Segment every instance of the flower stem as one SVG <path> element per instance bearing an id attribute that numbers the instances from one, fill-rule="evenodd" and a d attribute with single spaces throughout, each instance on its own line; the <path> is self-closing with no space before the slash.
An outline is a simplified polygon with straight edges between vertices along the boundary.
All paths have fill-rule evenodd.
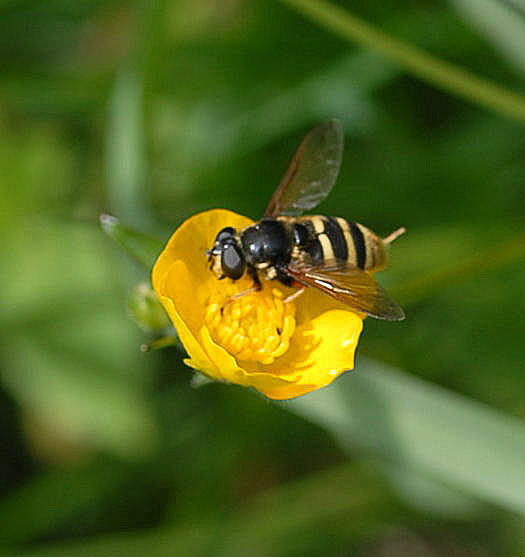
<path id="1" fill-rule="evenodd" d="M 479 77 L 473 73 L 449 62 L 440 59 L 413 45 L 391 36 L 340 7 L 325 0 L 281 0 L 321 26 L 345 39 L 356 42 L 360 45 L 374 49 L 402 66 L 408 71 L 421 79 L 446 91 L 521 122 L 525 123 L 525 97 L 488 80 Z"/>
<path id="2" fill-rule="evenodd" d="M 525 234 L 514 236 L 513 239 L 468 258 L 404 282 L 391 288 L 390 292 L 403 303 L 417 301 L 452 284 L 456 284 L 473 276 L 502 267 L 517 260 L 525 259 Z"/>
<path id="3" fill-rule="evenodd" d="M 141 352 L 147 352 L 161 349 L 167 347 L 172 346 L 179 345 L 179 341 L 178 336 L 165 336 L 157 339 L 148 344 L 142 344 L 140 347 Z"/>

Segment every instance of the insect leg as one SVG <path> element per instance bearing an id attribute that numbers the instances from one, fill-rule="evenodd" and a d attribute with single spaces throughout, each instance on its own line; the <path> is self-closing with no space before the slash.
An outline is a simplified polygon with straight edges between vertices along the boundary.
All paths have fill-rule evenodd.
<path id="1" fill-rule="evenodd" d="M 302 287 L 292 294 L 284 298 L 283 302 L 286 303 L 290 302 L 297 298 L 302 294 L 303 294 L 306 288 L 304 285 L 303 287 Z"/>
<path id="2" fill-rule="evenodd" d="M 254 285 L 247 289 L 229 297 L 226 303 L 226 304 L 234 300 L 242 297 L 247 294 L 254 292 L 257 292 L 261 290 L 261 286 L 256 284 L 254 284 Z"/>
<path id="3" fill-rule="evenodd" d="M 254 283 L 253 287 L 251 288 L 255 288 L 255 292 L 261 290 L 262 286 L 256 268 L 250 265 L 248 265 L 247 271 Z"/>
<path id="4" fill-rule="evenodd" d="M 225 301 L 220 310 L 222 315 L 225 306 L 233 301 L 242 297 L 247 294 L 260 291 L 262 287 L 260 280 L 258 276 L 257 271 L 254 267 L 249 266 L 247 271 L 253 281 L 253 285 L 249 288 L 236 294 L 231 296 Z"/>

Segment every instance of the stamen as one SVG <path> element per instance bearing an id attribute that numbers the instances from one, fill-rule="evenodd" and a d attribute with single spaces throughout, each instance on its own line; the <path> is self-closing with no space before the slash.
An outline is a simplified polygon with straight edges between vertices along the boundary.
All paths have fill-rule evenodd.
<path id="1" fill-rule="evenodd" d="M 244 291 L 240 297 L 232 292 L 233 288 L 222 288 L 213 294 L 208 301 L 205 316 L 205 321 L 213 340 L 219 344 L 239 360 L 260 362 L 264 364 L 270 364 L 278 357 L 284 354 L 288 350 L 290 340 L 295 330 L 295 305 L 289 302 L 285 303 L 283 292 L 275 287 L 267 287 L 257 291 Z"/>

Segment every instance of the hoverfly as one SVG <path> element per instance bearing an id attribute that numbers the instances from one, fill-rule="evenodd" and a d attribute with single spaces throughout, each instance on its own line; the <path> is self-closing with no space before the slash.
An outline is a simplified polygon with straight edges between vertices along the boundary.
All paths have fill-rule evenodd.
<path id="1" fill-rule="evenodd" d="M 363 225 L 338 217 L 329 217 L 320 215 L 300 216 L 304 211 L 314 208 L 330 193 L 339 173 L 343 150 L 343 131 L 339 120 L 329 120 L 312 129 L 302 141 L 260 221 L 242 230 L 226 227 L 218 232 L 213 247 L 207 251 L 210 267 L 219 279 L 228 278 L 236 281 L 247 272 L 254 282 L 251 292 L 261 288 L 260 275 L 267 280 L 278 280 L 285 285 L 302 288 L 314 287 L 355 309 L 376 318 L 390 320 L 404 320 L 404 312 L 376 281 L 370 273 L 384 269 L 387 263 L 388 245 L 405 230 L 401 228 L 383 239 Z"/>

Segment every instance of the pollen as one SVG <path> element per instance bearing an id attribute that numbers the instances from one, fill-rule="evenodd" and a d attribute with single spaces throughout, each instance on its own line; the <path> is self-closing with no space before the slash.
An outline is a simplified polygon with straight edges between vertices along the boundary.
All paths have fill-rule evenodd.
<path id="1" fill-rule="evenodd" d="M 291 302 L 285 302 L 283 292 L 277 288 L 267 286 L 260 291 L 247 293 L 237 298 L 232 298 L 232 293 L 226 288 L 211 295 L 206 308 L 205 321 L 213 340 L 224 348 L 239 361 L 255 361 L 265 364 L 271 364 L 277 358 L 285 353 L 289 347 L 290 340 L 295 330 L 295 305 Z"/>

